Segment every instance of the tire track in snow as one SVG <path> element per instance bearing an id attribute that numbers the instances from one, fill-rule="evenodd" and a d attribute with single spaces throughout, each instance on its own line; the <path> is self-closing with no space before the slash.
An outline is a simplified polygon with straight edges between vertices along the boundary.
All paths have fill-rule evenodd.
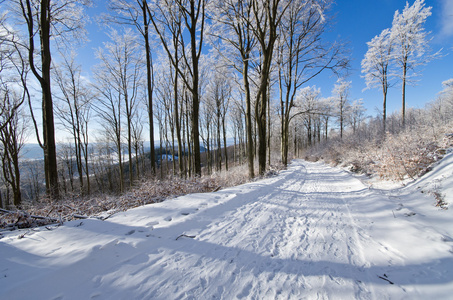
<path id="1" fill-rule="evenodd" d="M 292 166 L 290 170 L 283 173 L 283 179 L 275 180 L 262 184 L 259 193 L 248 194 L 239 192 L 232 200 L 244 203 L 230 208 L 199 231 L 195 240 L 187 242 L 183 249 L 172 250 L 171 255 L 163 256 L 161 264 L 165 264 L 167 269 L 162 272 L 165 276 L 161 277 L 159 292 L 152 296 L 161 299 L 177 296 L 184 298 L 194 294 L 194 298 L 285 299 L 315 298 L 320 299 L 345 298 L 373 299 L 372 280 L 368 274 L 356 225 L 344 197 L 351 197 L 347 182 L 354 179 L 338 170 L 319 164 L 299 163 Z M 185 273 L 186 289 L 172 291 L 172 282 L 182 269 Z"/>
<path id="2" fill-rule="evenodd" d="M 203 209 L 168 227 L 156 228 L 148 240 L 139 245 L 146 256 L 139 256 L 142 260 L 146 257 L 146 262 L 113 265 L 108 273 L 96 277 L 97 288 L 121 287 L 128 292 L 135 285 L 133 299 L 331 299 L 335 298 L 352 299 L 372 299 L 372 290 L 368 287 L 362 259 L 353 221 L 344 196 L 347 192 L 340 171 L 317 164 L 297 162 L 277 177 L 213 194 L 213 198 L 230 193 L 236 195 L 218 205 Z M 181 233 L 196 237 L 175 239 Z M 258 190 L 253 185 L 259 186 Z"/>
<path id="3" fill-rule="evenodd" d="M 355 269 L 364 263 L 363 257 L 359 259 L 355 258 L 356 254 L 354 249 L 359 249 L 359 257 L 361 254 L 361 248 L 356 239 L 350 237 L 356 235 L 355 225 L 344 200 L 341 194 L 343 187 L 340 188 L 333 183 L 326 182 L 326 179 L 333 180 L 336 174 L 330 174 L 325 178 L 330 169 L 318 164 L 310 164 L 310 168 L 307 183 L 303 186 L 301 190 L 307 193 L 313 211 L 310 224 L 315 239 L 308 242 L 306 249 L 309 258 L 318 261 L 333 259 L 346 265 L 340 269 L 338 267 L 326 266 L 324 270 L 326 274 L 323 275 L 321 288 L 317 295 L 318 298 L 329 298 L 334 294 L 324 291 L 329 289 L 324 286 L 331 286 L 336 284 L 342 286 L 348 286 L 349 289 L 353 288 L 356 298 L 364 299 L 371 298 L 372 294 L 367 287 L 363 286 L 362 281 L 357 279 L 354 280 L 346 279 L 348 276 L 342 276 L 346 269 L 351 269 L 349 276 L 354 278 Z"/>
<path id="4" fill-rule="evenodd" d="M 228 214 L 201 233 L 197 240 L 220 246 L 224 249 L 234 249 L 225 252 L 234 252 L 234 257 L 228 258 L 230 265 L 234 264 L 231 274 L 235 279 L 229 282 L 231 289 L 228 296 L 243 298 L 283 298 L 315 296 L 326 299 L 334 297 L 339 288 L 351 296 L 363 299 L 372 298 L 372 291 L 357 276 L 368 276 L 363 273 L 364 260 L 361 254 L 354 222 L 342 196 L 324 181 L 323 175 L 327 170 L 317 169 L 314 164 L 308 171 L 303 165 L 295 165 L 296 170 L 289 173 L 281 184 L 270 187 L 269 193 L 243 205 Z M 330 180 L 335 175 L 329 174 Z M 207 255 L 214 257 L 217 253 Z M 237 289 L 237 293 L 232 292 Z"/>

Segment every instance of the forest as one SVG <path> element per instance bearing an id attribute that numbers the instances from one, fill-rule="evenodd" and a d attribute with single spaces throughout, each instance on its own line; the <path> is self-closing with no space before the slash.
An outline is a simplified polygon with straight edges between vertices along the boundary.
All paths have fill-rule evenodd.
<path id="1" fill-rule="evenodd" d="M 162 201 L 166 197 L 192 192 L 209 191 L 266 176 L 286 167 L 295 157 L 347 166 L 353 171 L 395 180 L 414 178 L 427 171 L 432 163 L 440 159 L 453 144 L 453 79 L 445 80 L 437 99 L 422 108 L 406 108 L 406 85 L 412 84 L 419 73 L 419 69 L 445 53 L 431 51 L 429 32 L 423 28 L 432 11 L 423 0 L 417 0 L 396 11 L 391 25 L 367 43 L 368 49 L 360 64 L 365 88 L 382 91 L 382 103 L 378 116 L 368 116 L 361 100 L 350 99 L 351 59 L 347 41 L 326 39 L 325 35 L 333 25 L 332 0 L 174 0 L 107 0 L 105 12 L 91 21 L 86 11 L 94 4 L 88 0 L 2 0 L 0 21 L 0 208 L 7 212 L 17 209 L 32 209 L 40 215 L 51 215 L 47 203 L 55 213 L 83 217 L 103 210 L 126 209 L 131 201 L 133 206 Z M 88 22 L 100 22 L 110 40 L 94 51 L 97 63 L 92 67 L 90 79 L 86 77 L 76 50 L 87 40 Z M 387 114 L 387 90 L 396 86 L 401 88 L 401 112 Z M 324 97 L 312 81 L 323 73 L 337 77 L 329 97 Z M 44 159 L 26 159 L 24 152 L 28 140 L 37 140 Z M 56 140 L 64 134 L 64 142 Z"/>

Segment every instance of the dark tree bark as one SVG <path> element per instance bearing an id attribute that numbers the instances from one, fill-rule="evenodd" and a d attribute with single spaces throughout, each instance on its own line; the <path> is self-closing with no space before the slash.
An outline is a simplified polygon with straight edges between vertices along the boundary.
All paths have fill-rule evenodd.
<path id="1" fill-rule="evenodd" d="M 42 90 L 42 109 L 43 131 L 43 141 L 42 145 L 44 153 L 45 170 L 46 190 L 47 195 L 52 199 L 57 200 L 60 198 L 59 192 L 58 179 L 57 160 L 55 140 L 55 132 L 52 95 L 51 90 L 51 61 L 50 38 L 51 15 L 50 6 L 50 0 L 41 0 L 39 7 L 40 10 L 38 20 L 40 44 L 40 53 L 41 63 L 39 68 L 35 65 L 34 57 L 35 51 L 35 43 L 34 38 L 35 34 L 34 21 L 34 16 L 32 12 L 31 1 L 27 0 L 24 2 L 20 1 L 22 12 L 27 24 L 29 44 L 29 52 L 28 59 L 32 72 L 39 82 Z M 41 69 L 41 75 L 38 70 Z"/>
<path id="2" fill-rule="evenodd" d="M 150 149 L 150 161 L 152 173 L 154 175 L 156 175 L 156 158 L 154 140 L 154 129 L 153 106 L 153 66 L 151 53 L 149 41 L 149 21 L 147 17 L 148 11 L 147 10 L 148 5 L 146 0 L 142 0 L 141 8 L 142 8 L 143 19 L 143 23 L 144 29 L 143 36 L 145 40 L 146 61 L 147 77 L 147 85 L 148 109 L 149 127 Z"/>

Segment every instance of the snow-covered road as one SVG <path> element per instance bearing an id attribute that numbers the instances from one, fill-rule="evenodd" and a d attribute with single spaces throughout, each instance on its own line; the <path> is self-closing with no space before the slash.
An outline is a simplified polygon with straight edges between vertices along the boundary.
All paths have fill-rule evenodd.
<path id="1" fill-rule="evenodd" d="M 105 221 L 91 219 L 69 223 L 50 231 L 43 228 L 27 233 L 23 239 L 17 239 L 18 233 L 10 233 L 0 240 L 0 299 L 144 299 L 409 299 L 446 299 L 453 294 L 453 224 L 451 212 L 435 209 L 424 194 L 399 189 L 397 195 L 370 188 L 347 172 L 318 163 L 295 161 L 288 170 L 275 177 L 212 193 L 190 195 L 118 214 Z M 416 196 L 427 202 L 426 206 L 417 206 Z"/>

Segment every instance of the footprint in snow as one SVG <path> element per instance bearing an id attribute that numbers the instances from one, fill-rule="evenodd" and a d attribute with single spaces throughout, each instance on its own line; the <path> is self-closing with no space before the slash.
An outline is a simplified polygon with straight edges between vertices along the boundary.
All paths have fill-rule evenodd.
<path id="1" fill-rule="evenodd" d="M 131 230 L 124 235 L 131 235 L 135 233 L 135 230 Z"/>
<path id="2" fill-rule="evenodd" d="M 403 214 L 407 217 L 410 217 L 416 215 L 416 213 L 414 212 L 411 212 Z"/>
<path id="3" fill-rule="evenodd" d="M 75 225 L 74 227 L 80 227 L 84 225 L 84 222 L 80 222 L 80 223 Z"/>
<path id="4" fill-rule="evenodd" d="M 441 240 L 444 242 L 453 242 L 453 238 L 452 238 L 448 236 L 444 236 L 446 235 L 442 236 Z"/>
<path id="5" fill-rule="evenodd" d="M 165 221 L 169 221 L 168 222 L 172 221 L 172 218 L 171 217 L 167 217 L 166 219 L 165 217 Z"/>

